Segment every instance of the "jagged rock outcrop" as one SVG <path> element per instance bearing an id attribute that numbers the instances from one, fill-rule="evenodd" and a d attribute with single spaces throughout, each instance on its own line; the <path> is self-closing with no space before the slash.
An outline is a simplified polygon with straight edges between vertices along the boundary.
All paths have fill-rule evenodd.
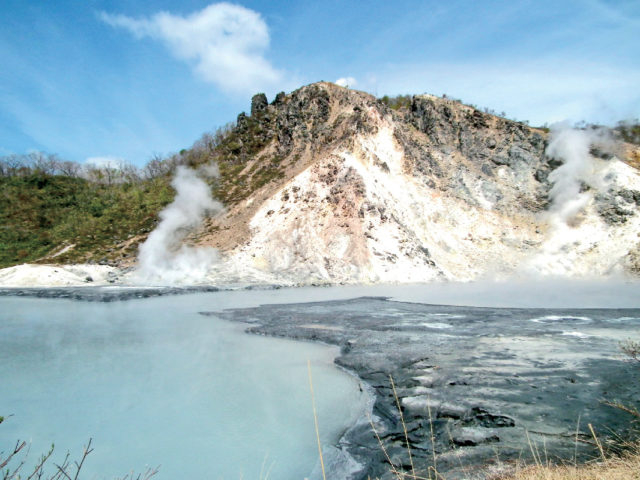
<path id="1" fill-rule="evenodd" d="M 567 217 L 550 193 L 560 180 L 562 160 L 545 155 L 550 136 L 544 131 L 478 111 L 457 101 L 424 95 L 414 97 L 409 109 L 395 111 L 373 96 L 327 83 L 316 83 L 287 94 L 278 94 L 270 105 L 263 93 L 252 98 L 251 115 L 240 114 L 235 130 L 218 148 L 220 167 L 235 169 L 225 188 L 226 215 L 209 220 L 193 241 L 219 248 L 224 260 L 215 275 L 227 279 L 295 283 L 460 280 L 469 280 L 488 275 L 508 276 L 518 272 L 586 276 L 638 271 L 640 177 L 636 169 L 614 156 L 616 149 L 606 142 L 597 146 L 599 154 L 589 158 L 588 177 L 573 179 L 582 182 L 579 207 Z"/>

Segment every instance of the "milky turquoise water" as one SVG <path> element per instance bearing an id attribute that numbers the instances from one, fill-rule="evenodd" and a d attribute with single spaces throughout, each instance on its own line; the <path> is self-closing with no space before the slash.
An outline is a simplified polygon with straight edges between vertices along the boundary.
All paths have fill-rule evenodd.
<path id="1" fill-rule="evenodd" d="M 0 415 L 9 416 L 0 426 L 0 451 L 8 452 L 19 438 L 31 443 L 29 457 L 32 461 L 55 442 L 54 462 L 61 462 L 67 450 L 78 459 L 89 437 L 95 450 L 87 459 L 82 478 L 112 478 L 159 465 L 157 479 L 257 479 L 262 478 L 283 479 L 309 478 L 318 458 L 306 361 L 311 360 L 321 436 L 328 454 L 344 430 L 365 412 L 368 399 L 354 378 L 335 368 L 332 363 L 336 350 L 327 346 L 244 334 L 242 326 L 199 314 L 199 311 L 248 306 L 285 299 L 292 294 L 254 291 L 195 294 L 106 303 L 48 299 L 0 297 Z"/>
<path id="2" fill-rule="evenodd" d="M 0 453 L 3 459 L 19 438 L 30 442 L 29 460 L 33 462 L 55 442 L 54 462 L 60 463 L 68 450 L 75 460 L 90 437 L 96 450 L 88 457 L 81 479 L 113 478 L 160 465 L 157 479 L 287 479 L 318 478 L 318 458 L 307 371 L 307 359 L 312 364 L 321 436 L 326 456 L 336 459 L 334 446 L 343 432 L 367 411 L 369 397 L 360 391 L 357 380 L 332 365 L 336 349 L 321 345 L 245 334 L 243 326 L 197 312 L 257 306 L 263 303 L 305 302 L 380 295 L 411 302 L 463 305 L 531 307 L 639 307 L 638 285 L 621 281 L 613 284 L 559 281 L 527 284 L 506 283 L 310 288 L 203 293 L 104 303 L 0 296 L 0 414 L 8 418 L 0 426 Z"/>

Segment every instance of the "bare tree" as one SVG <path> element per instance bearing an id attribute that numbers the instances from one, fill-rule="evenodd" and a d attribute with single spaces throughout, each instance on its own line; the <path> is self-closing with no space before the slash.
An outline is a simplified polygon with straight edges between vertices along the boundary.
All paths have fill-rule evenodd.
<path id="1" fill-rule="evenodd" d="M 40 173 L 47 175 L 52 175 L 56 174 L 59 169 L 60 160 L 58 158 L 55 154 L 48 154 L 41 152 L 32 152 L 28 154 L 30 160 L 30 164 L 32 165 L 34 170 Z"/>
<path id="2" fill-rule="evenodd" d="M 59 155 L 40 152 L 31 152 L 27 154 L 13 154 L 0 157 L 0 176 L 24 176 L 34 173 L 38 173 L 48 175 L 60 175 L 74 177 L 79 177 L 82 167 L 75 162 L 60 159 Z"/>
<path id="3" fill-rule="evenodd" d="M 115 167 L 111 166 L 106 166 L 101 168 L 103 175 L 104 183 L 110 186 L 116 183 L 118 183 L 121 172 L 120 168 Z"/>
<path id="4" fill-rule="evenodd" d="M 77 177 L 80 175 L 81 167 L 78 163 L 71 161 L 60 161 L 58 167 L 60 174 L 65 176 L 72 177 Z"/>
<path id="5" fill-rule="evenodd" d="M 0 157 L 0 176 L 5 177 L 11 176 L 9 174 L 9 167 L 7 162 L 4 157 Z"/>
<path id="6" fill-rule="evenodd" d="M 141 173 L 139 169 L 135 166 L 126 162 L 122 167 L 122 178 L 125 183 L 138 183 L 141 179 Z"/>
<path id="7" fill-rule="evenodd" d="M 230 122 L 220 127 L 217 128 L 214 133 L 215 146 L 217 146 L 232 132 L 236 125 L 235 122 Z"/>
<path id="8" fill-rule="evenodd" d="M 11 176 L 21 176 L 30 174 L 32 170 L 31 167 L 31 159 L 24 155 L 11 154 L 3 157 L 2 158 L 3 169 L 5 173 L 2 175 Z"/>
<path id="9" fill-rule="evenodd" d="M 82 171 L 82 176 L 91 182 L 96 183 L 104 183 L 104 173 L 102 169 L 93 165 L 85 165 Z"/>
<path id="10" fill-rule="evenodd" d="M 35 479 L 40 480 L 79 480 L 81 471 L 84 465 L 86 458 L 95 450 L 91 447 L 92 439 L 89 439 L 88 443 L 83 449 L 83 453 L 78 461 L 71 462 L 69 453 L 67 453 L 62 463 L 58 464 L 54 463 L 52 468 L 53 472 L 48 473 L 45 471 L 51 463 L 49 461 L 54 451 L 54 446 L 52 445 L 48 452 L 40 457 L 33 468 L 23 476 L 21 474 L 26 462 L 29 451 L 26 442 L 18 440 L 15 445 L 4 459 L 0 456 L 0 473 L 2 476 L 2 480 L 19 480 L 23 478 L 27 480 L 31 480 Z M 158 472 L 159 467 L 154 468 L 148 468 L 145 473 L 138 474 L 137 476 L 133 473 L 123 476 L 118 480 L 148 480 Z"/>
<path id="11" fill-rule="evenodd" d="M 156 178 L 162 176 L 167 173 L 167 168 L 166 161 L 158 154 L 154 154 L 144 167 L 143 170 L 143 174 L 145 178 L 150 179 Z"/>

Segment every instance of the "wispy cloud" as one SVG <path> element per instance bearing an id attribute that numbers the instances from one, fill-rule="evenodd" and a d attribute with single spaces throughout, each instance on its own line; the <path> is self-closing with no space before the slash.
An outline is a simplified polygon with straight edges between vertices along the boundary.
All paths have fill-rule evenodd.
<path id="1" fill-rule="evenodd" d="M 283 75 L 264 57 L 270 41 L 268 27 L 258 12 L 240 6 L 228 3 L 216 3 L 185 17 L 165 12 L 160 12 L 148 18 L 135 19 L 124 15 L 101 12 L 99 18 L 109 25 L 127 30 L 139 39 L 147 37 L 163 42 L 173 56 L 190 64 L 201 78 L 227 91 L 233 91 L 241 93 L 251 93 L 271 87 L 281 81 Z"/>

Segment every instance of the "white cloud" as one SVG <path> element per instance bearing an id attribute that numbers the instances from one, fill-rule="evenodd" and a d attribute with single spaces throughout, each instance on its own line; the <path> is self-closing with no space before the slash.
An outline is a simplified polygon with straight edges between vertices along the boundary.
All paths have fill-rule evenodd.
<path id="1" fill-rule="evenodd" d="M 357 83 L 356 79 L 352 77 L 344 77 L 337 79 L 334 83 L 340 86 L 345 87 L 353 87 L 358 84 Z"/>
<path id="2" fill-rule="evenodd" d="M 227 3 L 216 3 L 185 17 L 164 12 L 160 12 L 149 18 L 136 19 L 122 15 L 114 15 L 103 12 L 100 15 L 101 20 L 112 26 L 126 29 L 138 38 L 149 37 L 163 42 L 175 57 L 190 64 L 203 79 L 229 91 L 254 93 L 259 90 L 263 90 L 281 81 L 282 73 L 275 69 L 264 56 L 270 41 L 268 27 L 258 12 L 240 6 Z"/>
<path id="3" fill-rule="evenodd" d="M 125 160 L 121 158 L 113 156 L 97 156 L 95 157 L 90 157 L 85 160 L 85 165 L 94 167 L 101 168 L 122 169 L 125 164 Z"/>

